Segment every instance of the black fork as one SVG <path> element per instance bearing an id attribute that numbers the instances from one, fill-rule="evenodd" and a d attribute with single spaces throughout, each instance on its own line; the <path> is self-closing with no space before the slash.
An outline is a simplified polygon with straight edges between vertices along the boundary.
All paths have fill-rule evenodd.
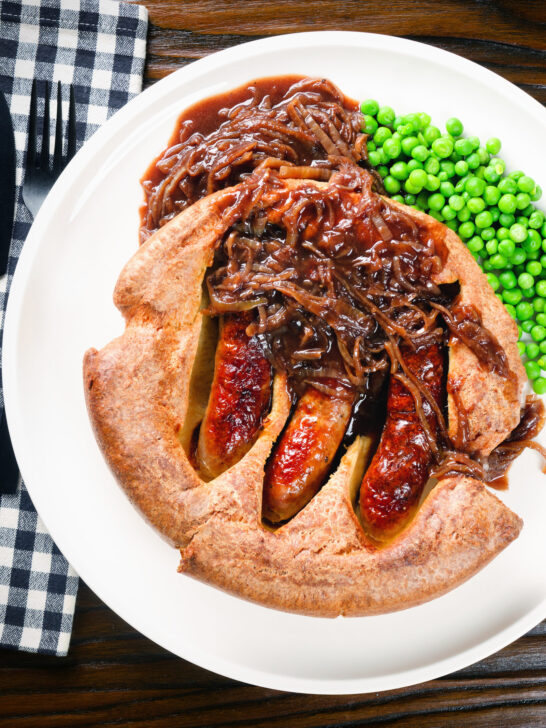
<path id="1" fill-rule="evenodd" d="M 38 122 L 37 103 L 37 81 L 34 79 L 32 88 L 28 132 L 28 138 L 26 160 L 26 172 L 22 190 L 23 200 L 34 218 L 49 191 L 62 171 L 74 155 L 76 148 L 76 134 L 75 99 L 73 85 L 69 86 L 69 111 L 67 125 L 67 137 L 66 154 L 63 154 L 62 88 L 59 81 L 57 85 L 57 109 L 53 158 L 50 157 L 50 117 L 49 110 L 51 94 L 51 84 L 45 81 L 44 110 L 42 123 L 41 136 L 37 131 Z M 39 135 L 42 139 L 39 146 Z"/>
<path id="2" fill-rule="evenodd" d="M 66 135 L 67 141 L 65 155 L 63 151 L 62 87 L 59 81 L 57 85 L 57 108 L 53 159 L 50 158 L 50 118 L 49 109 L 51 94 L 51 85 L 45 81 L 44 112 L 41 131 L 41 145 L 37 129 L 38 122 L 37 103 L 37 81 L 33 80 L 29 118 L 25 176 L 22 191 L 23 201 L 34 218 L 55 181 L 76 152 L 76 127 L 74 90 L 72 84 L 69 89 L 69 110 Z M 4 408 L 0 420 L 0 494 L 13 494 L 16 490 L 19 477 L 19 471 L 9 435 Z M 36 151 L 40 145 L 40 152 Z"/>

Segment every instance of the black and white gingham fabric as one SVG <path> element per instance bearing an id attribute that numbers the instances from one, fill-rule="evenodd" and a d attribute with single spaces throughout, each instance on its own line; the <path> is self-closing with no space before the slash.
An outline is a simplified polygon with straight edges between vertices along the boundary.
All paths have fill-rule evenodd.
<path id="1" fill-rule="evenodd" d="M 0 90 L 5 96 L 10 108 L 14 127 L 17 158 L 17 186 L 15 219 L 7 276 L 0 280 L 0 334 L 3 326 L 6 298 L 18 257 L 30 228 L 32 220 L 22 200 L 20 187 L 24 174 L 24 157 L 32 81 L 37 78 L 42 96 L 45 81 L 63 83 L 63 119 L 68 118 L 68 84 L 73 84 L 75 90 L 78 146 L 82 144 L 115 111 L 141 90 L 146 45 L 147 11 L 143 6 L 106 0 L 0 0 Z M 20 483 L 16 495 L 0 495 L 0 647 L 9 647 L 32 652 L 65 655 L 69 645 L 78 581 L 78 577 L 54 544 L 34 508 L 24 484 Z M 53 130 L 56 110 L 56 99 L 54 94 L 50 109 Z M 0 388 L 0 408 L 4 404 Z M 43 113 L 43 100 L 38 110 Z"/>

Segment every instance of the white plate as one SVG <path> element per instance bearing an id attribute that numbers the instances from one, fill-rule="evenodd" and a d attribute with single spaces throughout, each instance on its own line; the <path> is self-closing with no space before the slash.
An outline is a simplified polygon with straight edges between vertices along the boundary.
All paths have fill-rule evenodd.
<path id="1" fill-rule="evenodd" d="M 65 171 L 39 213 L 22 253 L 12 287 L 5 330 L 4 382 L 9 424 L 17 457 L 32 499 L 57 544 L 82 577 L 109 606 L 142 633 L 174 653 L 208 669 L 250 683 L 290 691 L 345 694 L 390 689 L 434 678 L 465 666 L 501 648 L 536 624 L 546 613 L 545 561 L 546 557 L 546 486 L 537 454 L 527 451 L 512 468 L 510 491 L 499 496 L 526 521 L 520 538 L 474 578 L 447 595 L 417 608 L 379 617 L 326 620 L 286 614 L 240 600 L 177 573 L 178 555 L 142 519 L 115 482 L 95 442 L 86 413 L 81 376 L 82 355 L 89 346 L 100 347 L 123 330 L 122 318 L 112 304 L 112 288 L 123 265 L 137 248 L 138 207 L 141 200 L 139 178 L 151 160 L 165 146 L 180 111 L 193 102 L 261 76 L 296 73 L 328 77 L 354 98 L 373 97 L 403 113 L 425 109 L 438 125 L 454 114 L 467 123 L 467 132 L 485 139 L 494 134 L 504 140 L 503 155 L 511 169 L 520 168 L 544 183 L 546 175 L 536 150 L 542 148 L 546 114 L 539 104 L 498 76 L 454 55 L 418 43 L 379 35 L 334 32 L 291 35 L 254 42 L 210 56 L 174 73 L 133 100 L 98 131 Z"/>

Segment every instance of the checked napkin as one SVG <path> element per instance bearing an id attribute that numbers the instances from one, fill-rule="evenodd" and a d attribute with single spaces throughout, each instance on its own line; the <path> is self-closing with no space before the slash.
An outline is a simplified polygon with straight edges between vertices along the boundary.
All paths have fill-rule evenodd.
<path id="1" fill-rule="evenodd" d="M 15 217 L 7 276 L 0 280 L 0 333 L 3 326 L 7 294 L 19 255 L 31 225 L 32 219 L 22 200 L 20 187 L 23 178 L 31 88 L 34 77 L 40 82 L 38 89 L 42 96 L 38 113 L 43 114 L 43 81 L 61 82 L 63 86 L 63 118 L 68 119 L 68 84 L 72 83 L 75 91 L 78 147 L 82 145 L 107 118 L 141 90 L 146 45 L 147 11 L 142 6 L 103 0 L 0 0 L 0 91 L 4 93 L 11 112 L 15 135 L 17 162 L 17 185 Z M 0 495 L 0 646 L 47 654 L 66 655 L 69 646 L 78 582 L 78 577 L 54 544 L 34 508 L 24 484 L 20 483 L 15 495 Z M 50 112 L 54 129 L 56 95 L 53 95 Z M 0 387 L 0 407 L 4 403 Z"/>

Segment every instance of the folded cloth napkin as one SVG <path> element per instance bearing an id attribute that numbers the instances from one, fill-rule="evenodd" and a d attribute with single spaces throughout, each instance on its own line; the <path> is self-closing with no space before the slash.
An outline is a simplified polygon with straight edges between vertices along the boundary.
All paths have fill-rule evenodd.
<path id="1" fill-rule="evenodd" d="M 21 197 L 30 97 L 33 79 L 75 85 L 78 146 L 82 144 L 107 118 L 141 90 L 146 45 L 147 11 L 142 6 L 103 0 L 0 0 L 0 91 L 4 93 L 11 111 L 15 134 L 17 161 L 17 186 L 15 219 L 7 275 L 0 283 L 0 334 L 3 326 L 6 298 L 17 260 L 32 221 Z M 78 577 L 53 542 L 32 504 L 24 483 L 20 483 L 17 494 L 0 496 L 0 646 L 41 653 L 65 655 L 69 647 L 78 581 Z M 64 90 L 64 119 L 68 114 L 68 90 L 65 85 Z M 51 103 L 52 125 L 55 119 L 55 104 Z M 4 403 L 0 392 L 0 407 Z M 43 100 L 39 108 L 43 114 Z"/>

